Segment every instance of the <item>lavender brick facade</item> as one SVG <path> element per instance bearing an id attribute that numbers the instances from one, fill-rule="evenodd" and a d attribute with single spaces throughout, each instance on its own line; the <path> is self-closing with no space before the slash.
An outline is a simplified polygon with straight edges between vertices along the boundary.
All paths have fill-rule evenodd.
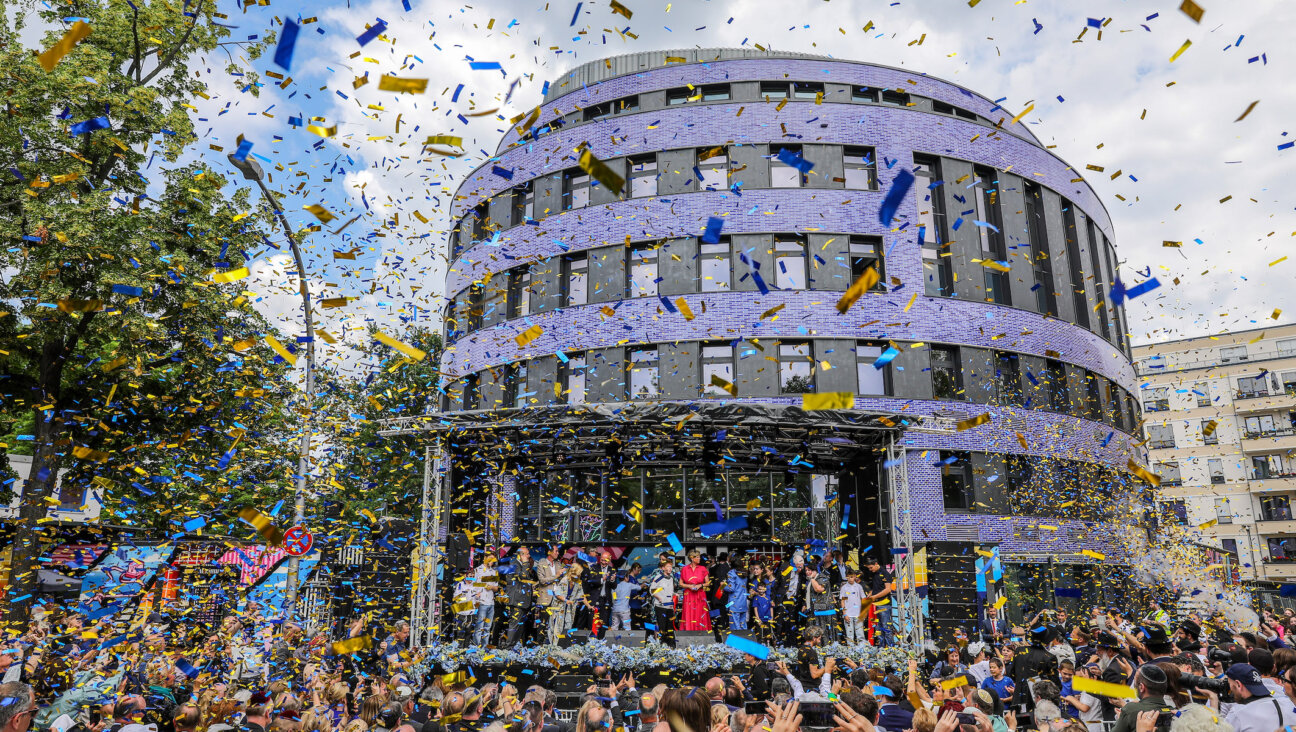
<path id="1" fill-rule="evenodd" d="M 1093 224 L 1109 241 L 1113 236 L 1110 218 L 1098 197 L 1074 169 L 1040 144 L 1027 127 L 1002 119 L 1004 130 L 932 111 L 931 99 L 954 105 L 994 120 L 1010 116 L 988 99 L 949 83 L 904 70 L 828 59 L 766 58 L 669 65 L 577 85 L 580 69 L 553 86 L 540 114 L 541 123 L 581 108 L 634 94 L 649 95 L 676 86 L 780 80 L 821 81 L 830 86 L 821 103 L 789 100 L 781 110 L 764 101 L 741 101 L 650 109 L 567 126 L 519 145 L 516 128 L 506 133 L 496 156 L 464 180 L 452 205 L 455 218 L 524 181 L 548 176 L 576 165 L 575 148 L 586 142 L 600 159 L 707 146 L 813 144 L 872 146 L 876 151 L 879 184 L 874 191 L 834 187 L 686 192 L 590 205 L 568 211 L 536 211 L 537 224 L 514 225 L 465 248 L 451 262 L 445 293 L 452 298 L 530 261 L 555 266 L 560 256 L 626 242 L 697 237 L 710 217 L 723 217 L 725 235 L 788 232 L 881 236 L 890 292 L 866 294 L 843 316 L 834 307 L 848 281 L 814 290 L 704 293 L 625 299 L 554 309 L 484 326 L 450 341 L 441 363 L 450 392 L 456 379 L 510 364 L 552 362 L 555 354 L 702 341 L 793 339 L 833 343 L 868 339 L 913 344 L 951 344 L 1053 359 L 1103 377 L 1133 394 L 1137 379 L 1126 352 L 1093 330 L 1023 308 L 924 294 L 925 270 L 917 234 L 920 192 L 906 196 L 891 226 L 878 222 L 878 207 L 899 171 L 913 168 L 915 153 L 996 169 L 1020 202 L 1021 180 L 1033 182 L 1069 200 L 1080 228 Z M 999 544 L 1005 553 L 1074 553 L 1087 548 L 1120 553 L 1108 534 L 1115 527 L 1029 517 L 945 513 L 937 451 L 952 450 L 1069 458 L 1121 469 L 1137 454 L 1134 436 L 1116 426 L 1067 414 L 969 401 L 858 397 L 854 408 L 923 415 L 952 414 L 962 419 L 989 411 L 993 421 L 977 429 L 945 434 L 910 431 L 904 437 L 915 530 L 923 541 L 967 536 L 973 526 L 976 541 Z M 833 101 L 852 85 L 904 90 L 926 101 L 911 108 Z M 1032 260 L 1025 229 L 1004 226 L 1010 259 Z M 1060 299 L 1071 297 L 1065 260 L 1054 259 L 1053 272 Z M 798 397 L 766 397 L 738 393 L 743 401 L 798 405 Z M 956 201 L 970 194 L 970 183 L 946 180 Z M 1110 263 L 1097 273 L 1085 262 L 1091 280 L 1111 282 Z M 678 296 L 696 316 L 692 320 L 670 310 Z M 521 346 L 516 337 L 536 325 L 541 336 Z M 1084 295 L 1089 309 L 1101 299 L 1092 284 Z M 542 404 L 547 396 L 543 385 L 528 395 Z M 513 527 L 511 504 L 506 500 L 506 531 Z M 606 367 L 625 378 L 621 362 Z M 497 167 L 513 173 L 509 180 L 493 172 Z M 781 304 L 777 318 L 761 316 Z M 1118 311 L 1113 326 L 1119 331 L 1124 319 Z M 950 210 L 950 222 L 967 211 Z"/>

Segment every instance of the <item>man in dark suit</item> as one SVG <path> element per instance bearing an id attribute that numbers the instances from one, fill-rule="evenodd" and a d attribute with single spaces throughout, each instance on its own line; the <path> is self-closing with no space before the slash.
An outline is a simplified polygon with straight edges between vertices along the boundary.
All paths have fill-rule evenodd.
<path id="1" fill-rule="evenodd" d="M 999 617 L 998 608 L 990 605 L 987 609 L 987 615 L 985 619 L 981 620 L 979 629 L 982 640 L 998 645 L 1010 635 L 1010 626 L 1006 619 Z"/>
<path id="2" fill-rule="evenodd" d="M 611 552 L 604 550 L 597 553 L 598 558 L 595 564 L 589 568 L 583 581 L 586 598 L 595 609 L 600 623 L 597 638 L 604 638 L 610 619 L 614 590 L 618 580 L 616 569 L 613 565 Z M 594 618 L 591 612 L 590 622 L 592 627 Z"/>
<path id="3" fill-rule="evenodd" d="M 511 649 L 519 648 L 526 639 L 532 626 L 532 609 L 534 604 L 537 578 L 534 564 L 531 560 L 530 551 L 528 547 L 520 547 L 515 554 L 505 591 L 505 596 L 507 603 L 508 629 L 504 647 Z"/>
<path id="4" fill-rule="evenodd" d="M 725 588 L 730 568 L 727 552 L 721 552 L 709 569 L 710 584 L 706 593 L 709 607 L 714 635 L 717 642 L 723 642 L 725 636 L 729 627 L 729 620 L 727 608 L 728 594 Z"/>
<path id="5" fill-rule="evenodd" d="M 1015 656 L 1015 693 L 1013 701 L 1019 708 L 1034 709 L 1034 700 L 1031 694 L 1029 680 L 1038 677 L 1060 684 L 1058 677 L 1058 658 L 1046 649 L 1052 639 L 1054 630 L 1051 626 L 1038 626 L 1031 630 L 1031 644 L 1028 650 Z"/>

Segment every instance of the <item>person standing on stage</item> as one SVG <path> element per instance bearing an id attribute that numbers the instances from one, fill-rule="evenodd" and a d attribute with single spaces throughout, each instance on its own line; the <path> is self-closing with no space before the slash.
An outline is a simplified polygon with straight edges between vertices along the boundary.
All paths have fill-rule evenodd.
<path id="1" fill-rule="evenodd" d="M 681 586 L 684 590 L 682 613 L 679 629 L 683 631 L 708 631 L 712 630 L 706 593 L 709 573 L 706 567 L 701 564 L 701 553 L 695 549 L 686 554 L 690 563 L 680 571 Z"/>
<path id="2" fill-rule="evenodd" d="M 894 587 L 894 576 L 882 568 L 878 559 L 870 555 L 866 560 L 866 567 L 871 574 L 868 598 L 876 618 L 880 640 L 873 644 L 886 647 L 892 645 L 893 639 L 893 631 L 891 613 L 890 595 Z"/>
<path id="3" fill-rule="evenodd" d="M 577 608 L 588 604 L 585 597 L 581 580 L 583 565 L 574 562 L 553 586 L 553 601 L 549 621 L 549 641 L 552 646 L 558 644 L 559 639 L 568 636 L 573 628 Z"/>
<path id="4" fill-rule="evenodd" d="M 535 596 L 537 637 L 547 637 L 549 633 L 551 615 L 554 609 L 554 589 L 557 583 L 566 571 L 559 558 L 561 553 L 561 548 L 558 544 L 549 545 L 545 558 L 536 563 L 536 587 Z"/>
<path id="5" fill-rule="evenodd" d="M 728 595 L 727 584 L 731 565 L 728 552 L 721 552 L 709 568 L 709 585 L 706 593 L 708 602 L 711 621 L 716 641 L 723 642 L 725 632 L 729 627 Z"/>
<path id="6" fill-rule="evenodd" d="M 721 609 L 722 614 L 726 609 L 729 617 L 729 629 L 735 631 L 748 631 L 749 601 L 747 575 L 741 559 L 735 559 L 730 566 L 731 567 L 725 580 L 725 595 L 727 599 L 725 605 Z"/>
<path id="7" fill-rule="evenodd" d="M 776 585 L 774 595 L 774 608 L 780 641 L 787 646 L 799 646 L 798 630 L 804 625 L 802 614 L 804 607 L 805 589 L 805 557 L 798 549 L 787 564 L 783 565 L 775 579 Z"/>
<path id="8" fill-rule="evenodd" d="M 648 588 L 653 608 L 655 629 L 654 636 L 662 643 L 672 648 L 676 646 L 674 631 L 675 613 L 675 572 L 674 561 L 668 556 L 662 556 L 658 569 L 650 576 Z"/>
<path id="9" fill-rule="evenodd" d="M 602 639 L 611 620 L 611 611 L 617 580 L 617 572 L 613 566 L 611 553 L 606 550 L 596 550 L 598 558 L 596 563 L 590 568 L 584 583 L 586 598 L 592 608 L 592 616 L 591 631 L 597 630 L 595 637 Z"/>
<path id="10" fill-rule="evenodd" d="M 499 588 L 498 574 L 496 565 L 498 561 L 494 554 L 487 553 L 474 574 L 474 587 L 477 605 L 476 620 L 473 641 L 475 645 L 485 647 L 488 643 L 495 616 L 495 593 Z"/>
<path id="11" fill-rule="evenodd" d="M 535 600 L 535 590 L 537 582 L 535 565 L 531 560 L 529 547 L 519 547 L 515 555 L 512 572 L 506 591 L 508 614 L 508 630 L 505 644 L 506 648 L 516 648 L 526 640 L 531 623 L 532 610 Z"/>
<path id="12" fill-rule="evenodd" d="M 809 615 L 808 624 L 822 629 L 822 642 L 827 644 L 836 642 L 838 637 L 837 628 L 837 615 L 831 586 L 826 577 L 815 568 L 806 567 L 806 611 Z"/>
<path id="13" fill-rule="evenodd" d="M 757 636 L 765 645 L 773 645 L 773 609 L 772 594 L 775 584 L 771 576 L 769 567 L 763 563 L 755 561 L 751 563 L 748 594 L 751 610 L 751 619 L 755 624 Z"/>

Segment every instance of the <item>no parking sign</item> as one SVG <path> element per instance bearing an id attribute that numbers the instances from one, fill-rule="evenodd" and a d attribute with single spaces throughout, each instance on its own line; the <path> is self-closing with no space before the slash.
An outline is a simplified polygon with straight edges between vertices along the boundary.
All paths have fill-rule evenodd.
<path id="1" fill-rule="evenodd" d="M 296 525 L 287 530 L 284 535 L 284 542 L 285 550 L 290 556 L 299 557 L 304 555 L 310 552 L 313 546 L 313 535 L 304 526 Z"/>

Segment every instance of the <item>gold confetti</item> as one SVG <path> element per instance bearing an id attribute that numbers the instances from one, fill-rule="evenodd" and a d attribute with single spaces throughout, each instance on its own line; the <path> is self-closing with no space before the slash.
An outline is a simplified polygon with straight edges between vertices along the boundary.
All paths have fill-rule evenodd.
<path id="1" fill-rule="evenodd" d="M 1169 62 L 1173 63 L 1180 56 L 1192 45 L 1192 41 L 1190 39 L 1185 41 L 1181 47 L 1169 58 Z"/>
<path id="2" fill-rule="evenodd" d="M 1127 468 L 1131 473 L 1140 478 L 1154 487 L 1159 487 L 1161 483 L 1161 478 L 1133 461 L 1133 459 L 1129 459 L 1127 463 Z"/>
<path id="3" fill-rule="evenodd" d="M 622 15 L 628 19 L 632 19 L 633 12 L 626 6 L 616 0 L 611 0 L 610 6 L 611 12 Z"/>
<path id="4" fill-rule="evenodd" d="M 679 297 L 674 303 L 686 321 L 692 321 L 695 317 L 695 316 L 688 304 L 683 297 Z"/>
<path id="5" fill-rule="evenodd" d="M 338 297 L 336 298 L 326 298 L 321 300 L 320 303 L 321 307 L 326 308 L 334 308 L 343 307 L 347 305 L 350 300 L 346 297 Z"/>
<path id="6" fill-rule="evenodd" d="M 427 138 L 424 143 L 425 146 L 432 145 L 449 145 L 453 147 L 463 147 L 463 141 L 462 137 L 449 135 L 432 135 Z"/>
<path id="7" fill-rule="evenodd" d="M 1211 420 L 1204 425 L 1203 424 L 1202 431 L 1203 435 L 1208 437 L 1214 433 L 1218 425 L 1218 420 Z"/>
<path id="8" fill-rule="evenodd" d="M 976 416 L 956 423 L 956 431 L 963 431 L 974 428 L 987 423 L 991 421 L 991 417 L 989 413 L 983 413 Z"/>
<path id="9" fill-rule="evenodd" d="M 737 389 L 734 384 L 726 380 L 717 374 L 712 374 L 710 378 L 710 384 L 720 388 L 731 394 L 732 396 L 737 397 Z"/>
<path id="10" fill-rule="evenodd" d="M 349 655 L 372 648 L 372 642 L 371 637 L 367 635 L 363 635 L 354 638 L 333 642 L 331 646 L 332 652 L 336 655 Z"/>
<path id="11" fill-rule="evenodd" d="M 1282 310 L 1276 308 L 1271 315 L 1271 319 L 1278 320 L 1282 313 Z"/>
<path id="12" fill-rule="evenodd" d="M 1268 266 L 1272 267 L 1288 259 L 1287 255 L 1280 258 L 1271 262 Z"/>
<path id="13" fill-rule="evenodd" d="M 58 300 L 58 310 L 69 313 L 76 312 L 94 312 L 103 310 L 103 305 L 102 301 L 97 299 L 83 300 L 68 298 Z"/>
<path id="14" fill-rule="evenodd" d="M 1015 124 L 1019 122 L 1023 117 L 1033 110 L 1034 106 L 1035 105 L 1031 104 L 1024 109 L 1017 115 L 1011 120 L 1010 124 Z"/>
<path id="15" fill-rule="evenodd" d="M 1196 23 L 1200 23 L 1205 10 L 1199 6 L 1192 0 L 1183 0 L 1179 9 Z"/>
<path id="16" fill-rule="evenodd" d="M 839 313 L 845 314 L 854 303 L 864 294 L 876 286 L 880 278 L 875 268 L 869 267 L 850 287 L 838 301 L 836 307 Z"/>
<path id="17" fill-rule="evenodd" d="M 1105 554 L 1093 550 L 1085 549 L 1080 552 L 1083 556 L 1092 558 L 1100 561 L 1105 559 Z"/>
<path id="18" fill-rule="evenodd" d="M 213 275 L 212 280 L 217 283 L 226 283 L 233 282 L 247 278 L 250 274 L 249 269 L 245 267 L 242 267 L 226 272 L 219 272 Z"/>
<path id="19" fill-rule="evenodd" d="M 595 157 L 587 147 L 581 153 L 578 164 L 581 169 L 604 185 L 607 190 L 612 191 L 619 195 L 622 191 L 624 186 L 624 179 L 616 173 L 602 161 Z"/>
<path id="20" fill-rule="evenodd" d="M 543 334 L 543 329 L 538 325 L 533 325 L 513 338 L 517 343 L 519 347 L 524 347 L 535 340 Z"/>
<path id="21" fill-rule="evenodd" d="M 397 340 L 377 329 L 374 333 L 374 339 L 395 349 L 410 358 L 416 361 L 423 361 L 426 357 L 426 352 Z"/>
<path id="22" fill-rule="evenodd" d="M 254 526 L 265 540 L 269 546 L 277 546 L 283 542 L 283 534 L 270 517 L 251 507 L 245 507 L 239 510 L 238 516 Z"/>
<path id="23" fill-rule="evenodd" d="M 297 357 L 286 349 L 274 336 L 267 334 L 265 337 L 265 342 L 279 355 L 292 366 L 296 366 Z"/>
<path id="24" fill-rule="evenodd" d="M 336 135 L 337 128 L 336 125 L 327 128 L 316 125 L 307 125 L 306 130 L 321 137 L 328 138 Z"/>
<path id="25" fill-rule="evenodd" d="M 82 21 L 77 21 L 53 46 L 38 56 L 38 61 L 47 73 L 52 72 L 62 58 L 68 54 L 78 43 L 90 35 L 93 29 L 90 25 Z"/>
<path id="26" fill-rule="evenodd" d="M 311 213 L 322 223 L 326 224 L 336 219 L 336 216 L 323 206 L 318 204 L 303 205 L 303 209 Z"/>
<path id="27" fill-rule="evenodd" d="M 85 446 L 74 446 L 72 451 L 75 457 L 83 459 L 89 459 L 101 463 L 105 462 L 110 458 L 110 453 L 95 450 Z"/>
<path id="28" fill-rule="evenodd" d="M 851 409 L 854 405 L 854 394 L 850 392 L 829 392 L 825 393 L 802 393 L 802 410 L 809 411 L 839 409 Z"/>
<path id="29" fill-rule="evenodd" d="M 401 78 L 389 75 L 384 75 L 379 82 L 379 89 L 385 91 L 390 91 L 401 93 L 421 94 L 425 92 L 428 83 L 428 79 L 423 79 Z"/>
<path id="30" fill-rule="evenodd" d="M 766 311 L 761 315 L 759 319 L 763 320 L 768 317 L 771 317 L 775 315 L 780 311 L 786 307 L 786 304 L 780 304 Z"/>
<path id="31" fill-rule="evenodd" d="M 1251 102 L 1242 114 L 1236 119 L 1235 118 L 1235 123 L 1241 121 L 1247 117 L 1253 110 L 1258 104 L 1260 100 L 1256 100 Z"/>

